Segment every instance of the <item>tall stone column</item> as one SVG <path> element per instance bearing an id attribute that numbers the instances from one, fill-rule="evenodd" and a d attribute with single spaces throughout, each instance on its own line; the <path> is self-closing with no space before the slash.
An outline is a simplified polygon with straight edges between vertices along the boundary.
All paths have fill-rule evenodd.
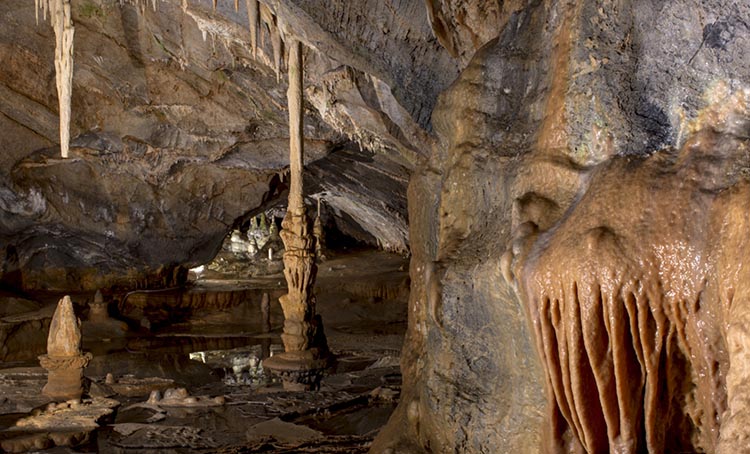
<path id="1" fill-rule="evenodd" d="M 303 178 L 303 117 L 301 44 L 295 40 L 289 44 L 289 86 L 287 94 L 288 99 L 290 134 L 290 182 L 287 212 L 283 221 L 280 235 L 285 246 L 284 260 L 284 272 L 288 287 L 288 293 L 279 298 L 285 318 L 282 339 L 286 351 L 265 361 L 264 366 L 282 377 L 286 390 L 302 390 L 316 388 L 331 357 L 323 330 L 321 318 L 316 313 L 316 300 L 313 292 L 317 270 L 315 259 L 315 239 L 312 229 L 312 223 L 307 213 L 304 203 Z"/>

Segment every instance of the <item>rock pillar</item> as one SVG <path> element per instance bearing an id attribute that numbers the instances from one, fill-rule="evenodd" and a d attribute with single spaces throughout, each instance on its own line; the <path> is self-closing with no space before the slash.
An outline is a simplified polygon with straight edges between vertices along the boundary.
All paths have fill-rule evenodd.
<path id="1" fill-rule="evenodd" d="M 43 389 L 42 393 L 56 400 L 80 399 L 83 391 L 83 370 L 88 364 L 92 357 L 91 353 L 82 353 L 81 348 L 81 338 L 80 323 L 74 313 L 72 302 L 69 296 L 65 296 L 59 302 L 50 325 L 47 347 L 47 354 L 39 357 L 41 366 L 48 370 L 48 381 Z"/>
<path id="2" fill-rule="evenodd" d="M 290 127 L 290 184 L 287 213 L 282 223 L 281 237 L 285 246 L 284 261 L 284 272 L 288 287 L 288 293 L 280 298 L 285 320 L 282 336 L 285 352 L 268 359 L 263 365 L 283 378 L 285 389 L 296 390 L 316 388 L 330 357 L 320 317 L 316 315 L 315 307 L 316 301 L 313 292 L 317 268 L 315 261 L 315 239 L 312 233 L 312 223 L 306 212 L 303 196 L 303 140 L 302 117 L 303 113 L 301 44 L 294 40 L 289 47 L 289 83 L 288 96 Z"/>

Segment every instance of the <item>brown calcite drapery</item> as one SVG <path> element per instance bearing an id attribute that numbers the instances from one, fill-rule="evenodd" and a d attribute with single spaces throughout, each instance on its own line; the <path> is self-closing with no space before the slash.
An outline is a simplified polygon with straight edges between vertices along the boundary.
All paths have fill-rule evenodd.
<path id="1" fill-rule="evenodd" d="M 747 375 L 750 358 L 750 310 L 747 299 L 750 211 L 750 181 L 746 178 L 750 90 L 739 90 L 705 109 L 690 129 L 695 131 L 680 149 L 664 149 L 645 157 L 616 157 L 592 169 L 586 190 L 561 221 L 546 230 L 530 219 L 518 226 L 502 265 L 507 280 L 517 282 L 519 294 L 527 308 L 545 375 L 548 398 L 548 452 L 713 452 L 723 454 L 748 452 L 747 433 L 750 416 Z M 539 200 L 528 197 L 517 200 L 519 211 L 533 212 Z"/>

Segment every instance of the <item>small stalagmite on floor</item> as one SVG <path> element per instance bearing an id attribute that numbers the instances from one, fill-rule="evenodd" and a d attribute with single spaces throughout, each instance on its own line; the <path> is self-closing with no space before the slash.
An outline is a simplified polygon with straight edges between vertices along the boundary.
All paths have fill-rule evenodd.
<path id="1" fill-rule="evenodd" d="M 92 358 L 92 354 L 81 352 L 81 336 L 80 323 L 75 315 L 72 302 L 69 296 L 65 296 L 59 302 L 51 322 L 47 345 L 47 354 L 39 357 L 41 366 L 48 370 L 48 381 L 42 391 L 45 395 L 57 400 L 79 399 L 83 392 L 83 370 Z"/>

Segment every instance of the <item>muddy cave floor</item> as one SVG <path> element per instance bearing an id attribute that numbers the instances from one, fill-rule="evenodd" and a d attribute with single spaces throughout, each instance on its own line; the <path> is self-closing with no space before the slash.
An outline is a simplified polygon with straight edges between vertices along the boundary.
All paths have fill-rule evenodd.
<path id="1" fill-rule="evenodd" d="M 375 251 L 363 251 L 334 257 L 320 264 L 316 294 L 330 348 L 338 360 L 323 380 L 319 392 L 284 392 L 280 383 L 262 371 L 262 358 L 283 349 L 279 336 L 284 319 L 277 299 L 286 289 L 281 273 L 245 280 L 209 272 L 184 290 L 133 292 L 109 304 L 129 326 L 122 337 L 116 334 L 124 325 L 113 320 L 88 321 L 86 303 L 93 300 L 93 294 L 71 295 L 82 316 L 83 349 L 95 355 L 84 374 L 91 380 L 89 395 L 119 401 L 114 413 L 100 420 L 100 427 L 87 435 L 60 436 L 47 429 L 18 429 L 17 422 L 46 407 L 48 400 L 40 392 L 46 381 L 46 371 L 40 368 L 36 356 L 44 353 L 46 334 L 33 320 L 50 316 L 59 294 L 33 295 L 46 304 L 41 310 L 9 320 L 24 324 L 6 344 L 25 345 L 24 354 L 0 364 L 0 442 L 7 451 L 30 449 L 43 453 L 219 453 L 365 452 L 397 404 L 401 381 L 399 358 L 406 326 L 408 290 L 408 259 L 398 255 Z M 261 294 L 269 293 L 271 333 L 264 333 L 261 321 Z M 167 405 L 167 388 L 185 388 L 190 398 L 180 396 Z M 164 393 L 162 402 L 145 403 L 154 388 Z"/>

